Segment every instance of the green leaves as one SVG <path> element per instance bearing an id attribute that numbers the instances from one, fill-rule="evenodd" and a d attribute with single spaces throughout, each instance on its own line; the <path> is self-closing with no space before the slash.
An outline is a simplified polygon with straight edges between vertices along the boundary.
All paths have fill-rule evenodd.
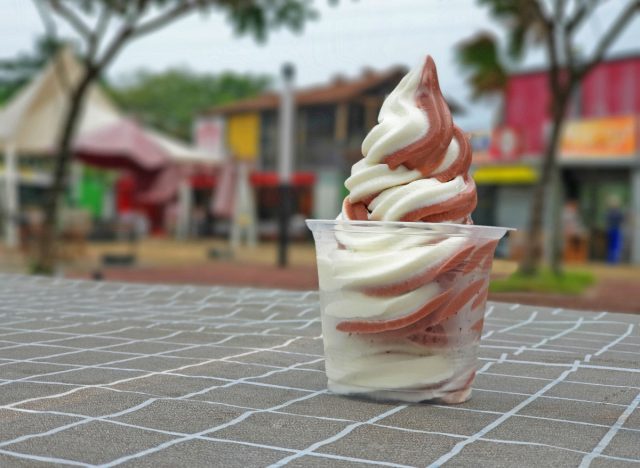
<path id="1" fill-rule="evenodd" d="M 165 72 L 156 74 L 140 70 L 127 85 L 109 88 L 109 93 L 123 109 L 149 125 L 186 140 L 191 138 L 193 121 L 199 113 L 211 107 L 258 94 L 270 84 L 270 78 L 264 75 L 242 75 L 228 72 L 219 75 L 199 74 L 181 69 L 172 69 Z"/>
<path id="2" fill-rule="evenodd" d="M 507 81 L 507 74 L 499 56 L 498 49 L 495 39 L 490 33 L 482 32 L 472 38 L 458 45 L 456 49 L 457 55 L 457 60 L 459 65 L 470 72 L 469 76 L 467 80 L 473 91 L 472 99 L 477 99 L 485 95 L 502 91 L 506 85 Z"/>
<path id="3" fill-rule="evenodd" d="M 226 11 L 236 34 L 241 35 L 250 35 L 259 41 L 265 41 L 269 30 L 286 27 L 294 31 L 301 31 L 305 23 L 318 17 L 318 12 L 314 9 L 310 0 L 219 0 L 216 4 L 220 8 Z"/>
<path id="4" fill-rule="evenodd" d="M 538 44 L 542 39 L 541 31 L 544 27 L 543 20 L 538 13 L 539 9 L 543 7 L 538 0 L 478 0 L 479 5 L 487 7 L 491 16 L 502 22 L 508 31 L 507 52 L 512 59 L 521 59 L 526 48 L 528 40 Z"/>

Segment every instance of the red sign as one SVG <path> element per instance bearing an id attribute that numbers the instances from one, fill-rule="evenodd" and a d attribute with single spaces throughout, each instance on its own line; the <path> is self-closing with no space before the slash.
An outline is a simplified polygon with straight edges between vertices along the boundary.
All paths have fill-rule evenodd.
<path id="1" fill-rule="evenodd" d="M 489 149 L 489 153 L 492 159 L 503 161 L 511 161 L 519 159 L 522 152 L 522 142 L 519 134 L 514 128 L 504 126 L 502 127 L 497 127 L 493 132 Z"/>

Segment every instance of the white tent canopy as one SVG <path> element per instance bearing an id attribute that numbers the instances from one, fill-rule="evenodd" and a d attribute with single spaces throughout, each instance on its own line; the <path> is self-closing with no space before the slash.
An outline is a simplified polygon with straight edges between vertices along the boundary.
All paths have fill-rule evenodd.
<path id="1" fill-rule="evenodd" d="M 65 48 L 27 85 L 21 89 L 0 113 L 0 144 L 13 146 L 17 154 L 44 155 L 51 154 L 57 143 L 68 104 L 67 96 L 69 91 L 81 78 L 82 69 L 69 48 Z M 79 124 L 78 135 L 121 120 L 122 116 L 116 107 L 98 86 L 92 86 L 88 91 Z"/>

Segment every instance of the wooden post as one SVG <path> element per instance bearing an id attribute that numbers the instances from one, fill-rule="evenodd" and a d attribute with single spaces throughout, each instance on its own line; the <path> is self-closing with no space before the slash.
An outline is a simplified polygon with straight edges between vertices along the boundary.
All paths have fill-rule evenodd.
<path id="1" fill-rule="evenodd" d="M 19 178 L 15 145 L 11 142 L 5 145 L 4 161 L 5 171 L 4 181 L 5 195 L 5 242 L 7 247 L 11 249 L 18 247 L 19 201 L 18 188 Z"/>

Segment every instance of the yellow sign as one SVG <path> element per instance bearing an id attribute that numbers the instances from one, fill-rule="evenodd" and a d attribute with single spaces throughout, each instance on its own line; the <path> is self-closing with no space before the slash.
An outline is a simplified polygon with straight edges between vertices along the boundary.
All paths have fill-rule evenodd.
<path id="1" fill-rule="evenodd" d="M 245 161 L 253 161 L 257 158 L 259 150 L 260 120 L 259 113 L 243 113 L 230 116 L 227 125 L 227 144 L 229 152 L 235 159 Z"/>
<path id="2" fill-rule="evenodd" d="M 621 116 L 580 120 L 568 122 L 565 126 L 560 143 L 560 154 L 563 159 L 622 158 L 628 158 L 633 157 L 638 149 L 637 140 L 637 119 L 633 116 Z"/>
<path id="3" fill-rule="evenodd" d="M 499 166 L 479 167 L 473 174 L 473 178 L 478 185 L 485 184 L 514 184 L 532 184 L 536 182 L 538 178 L 536 170 L 528 166 Z"/>

